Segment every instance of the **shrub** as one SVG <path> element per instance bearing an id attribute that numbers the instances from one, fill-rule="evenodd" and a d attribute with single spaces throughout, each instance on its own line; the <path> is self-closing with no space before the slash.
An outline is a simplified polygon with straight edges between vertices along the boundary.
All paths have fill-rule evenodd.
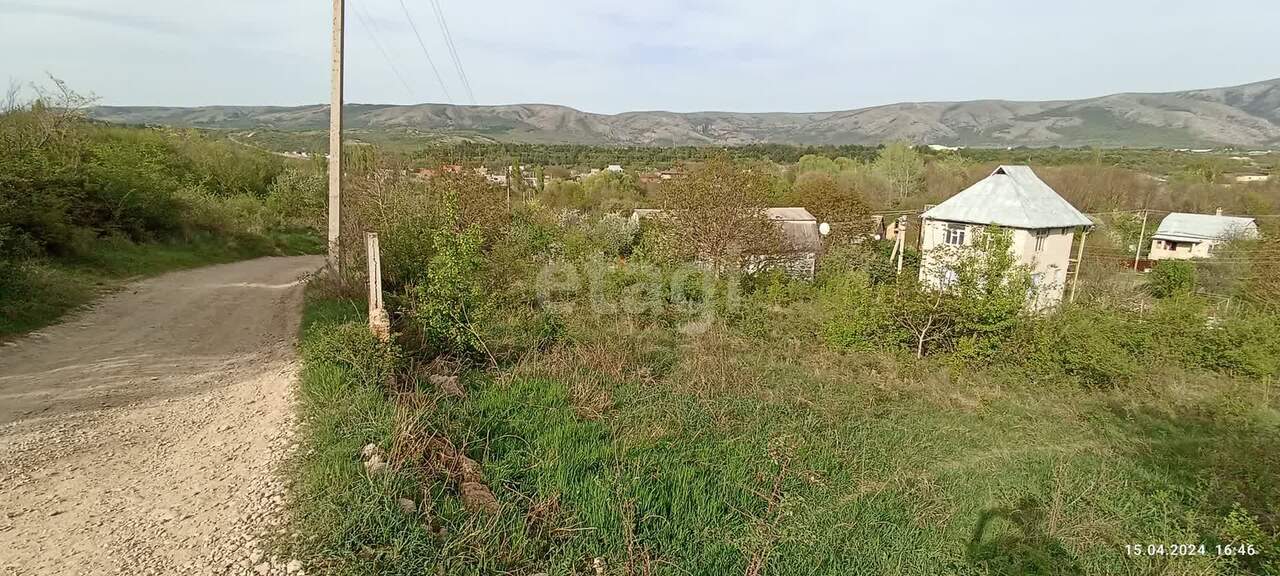
<path id="1" fill-rule="evenodd" d="M 823 284 L 820 294 L 820 303 L 825 321 L 823 332 L 828 342 L 840 347 L 867 350 L 903 346 L 910 338 L 895 320 L 889 295 L 885 290 L 872 285 L 866 274 L 855 272 L 830 278 Z"/>
<path id="2" fill-rule="evenodd" d="M 423 335 L 427 345 L 435 349 L 430 352 L 442 352 L 468 356 L 483 352 L 487 356 L 492 357 L 475 327 L 489 321 L 492 305 L 481 274 L 484 259 L 482 249 L 483 237 L 479 228 L 474 225 L 460 226 L 455 200 L 447 198 L 444 212 L 436 226 L 426 230 L 432 254 L 417 281 L 406 288 L 406 313 Z"/>
<path id="3" fill-rule="evenodd" d="M 1088 387 L 1113 387 L 1125 384 L 1139 374 L 1142 364 L 1141 357 L 1145 344 L 1140 331 L 1134 329 L 1134 320 L 1121 311 L 1089 307 L 1077 306 L 1067 308 L 1037 321 L 1030 326 L 1031 342 L 1027 343 L 1028 355 L 1017 360 L 1036 370 L 1062 373 Z"/>
<path id="4" fill-rule="evenodd" d="M 601 217 L 592 227 L 592 235 L 599 244 L 604 255 L 612 257 L 624 257 L 630 255 L 634 246 L 639 228 L 638 223 L 617 213 L 608 213 Z"/>
<path id="5" fill-rule="evenodd" d="M 920 256 L 919 252 L 909 249 L 905 250 L 903 256 L 903 269 L 900 275 L 897 270 L 896 258 L 890 262 L 894 241 L 876 240 L 852 244 L 837 244 L 828 249 L 823 255 L 819 262 L 818 278 L 820 282 L 827 275 L 840 275 L 849 271 L 865 271 L 873 284 L 891 284 L 900 276 L 919 276 Z"/>
<path id="6" fill-rule="evenodd" d="M 1182 294 L 1188 294 L 1194 291 L 1196 283 L 1196 274 L 1194 265 L 1188 261 L 1164 260 L 1159 262 L 1154 266 L 1149 274 L 1147 286 L 1150 293 L 1158 298 L 1166 298 Z"/>
<path id="7" fill-rule="evenodd" d="M 278 219 L 276 225 L 285 228 L 301 228 L 322 229 L 325 225 L 327 198 L 327 186 L 325 175 L 319 171 L 305 171 L 294 168 L 290 168 L 281 173 L 271 184 L 266 197 L 266 205 Z"/>
<path id="8" fill-rule="evenodd" d="M 313 325 L 308 328 L 302 352 L 308 362 L 330 362 L 345 367 L 358 377 L 362 384 L 377 386 L 386 385 L 393 379 L 401 364 L 402 356 L 399 347 L 392 342 L 384 342 L 374 336 L 367 325 L 355 321 L 338 324 L 326 323 Z"/>

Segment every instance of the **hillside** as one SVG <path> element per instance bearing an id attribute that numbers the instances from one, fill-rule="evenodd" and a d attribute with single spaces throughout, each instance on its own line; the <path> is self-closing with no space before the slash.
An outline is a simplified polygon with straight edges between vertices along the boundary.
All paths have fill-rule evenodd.
<path id="1" fill-rule="evenodd" d="M 1252 147 L 1280 147 L 1280 78 L 1241 86 L 1163 93 L 1125 93 L 1080 100 L 1026 102 L 995 100 L 959 102 L 903 103 L 843 111 L 804 113 L 665 112 L 643 111 L 612 115 L 588 113 L 564 106 L 540 104 L 469 106 L 438 104 L 400 105 L 348 104 L 347 126 L 352 129 L 402 131 L 435 135 L 456 135 L 515 142 L 653 146 L 670 145 L 738 145 L 756 143 L 813 144 L 876 144 L 893 139 L 920 143 L 973 146 L 1199 146 L 1232 145 Z M 103 106 L 93 110 L 91 115 L 104 121 L 224 129 L 318 130 L 327 127 L 327 105 L 293 107 L 217 106 L 191 108 Z"/>

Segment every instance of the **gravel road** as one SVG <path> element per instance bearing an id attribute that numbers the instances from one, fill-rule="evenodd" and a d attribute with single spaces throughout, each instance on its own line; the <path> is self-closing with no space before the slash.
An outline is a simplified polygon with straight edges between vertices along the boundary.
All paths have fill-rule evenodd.
<path id="1" fill-rule="evenodd" d="M 258 540 L 281 523 L 285 488 L 277 469 L 292 448 L 293 390 L 297 367 L 295 341 L 302 301 L 302 278 L 323 264 L 317 256 L 260 259 L 173 273 L 132 284 L 66 322 L 0 346 L 0 574 L 303 574 L 301 563 L 265 554 Z"/>

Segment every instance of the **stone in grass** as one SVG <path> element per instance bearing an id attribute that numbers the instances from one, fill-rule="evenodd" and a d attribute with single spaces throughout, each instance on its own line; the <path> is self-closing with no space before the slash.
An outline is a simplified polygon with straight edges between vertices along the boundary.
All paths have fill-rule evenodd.
<path id="1" fill-rule="evenodd" d="M 364 463 L 367 473 L 371 475 L 382 473 L 387 470 L 387 464 L 383 460 L 381 456 L 377 454 L 374 454 Z"/>
<path id="2" fill-rule="evenodd" d="M 444 394 L 451 396 L 460 398 L 465 397 L 465 392 L 461 386 L 457 376 L 453 376 L 436 374 L 433 374 L 428 377 L 428 381 Z"/>
<path id="3" fill-rule="evenodd" d="M 492 514 L 498 511 L 499 505 L 495 497 L 488 487 L 478 482 L 465 482 L 461 484 L 461 497 L 465 508 L 472 512 L 480 512 Z"/>

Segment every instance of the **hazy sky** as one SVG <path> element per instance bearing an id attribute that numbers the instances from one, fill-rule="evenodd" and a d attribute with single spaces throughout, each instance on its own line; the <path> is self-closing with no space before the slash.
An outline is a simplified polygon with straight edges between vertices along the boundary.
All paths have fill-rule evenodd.
<path id="1" fill-rule="evenodd" d="M 1080 0 L 1076 1 L 1004 0 L 866 1 L 856 0 L 628 0 L 439 0 L 478 104 L 554 102 L 594 112 L 657 110 L 812 111 L 846 109 L 900 101 L 1077 98 L 1122 91 L 1161 91 L 1239 84 L 1280 76 L 1280 56 L 1274 43 L 1280 26 L 1280 0 Z M 321 0 L 0 0 L 0 76 L 27 82 L 52 74 L 110 104 L 151 105 L 258 104 L 292 105 L 327 101 L 331 2 Z M 429 67 L 398 0 L 347 0 L 347 93 L 349 102 L 404 103 L 449 101 Z M 403 0 L 455 103 L 469 103 L 451 60 L 429 0 Z"/>

